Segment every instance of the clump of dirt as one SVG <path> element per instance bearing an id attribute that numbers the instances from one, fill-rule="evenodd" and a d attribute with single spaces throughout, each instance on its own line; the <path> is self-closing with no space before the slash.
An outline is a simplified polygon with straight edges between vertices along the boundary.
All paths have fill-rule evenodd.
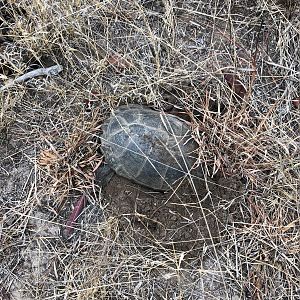
<path id="1" fill-rule="evenodd" d="M 177 251 L 182 251 L 192 254 L 199 255 L 199 251 L 205 246 L 216 244 L 220 238 L 220 234 L 225 228 L 228 219 L 230 219 L 230 211 L 224 210 L 224 203 L 236 199 L 243 194 L 243 187 L 240 181 L 236 179 L 226 179 L 205 181 L 205 180 L 195 182 L 197 194 L 188 182 L 184 183 L 175 190 L 167 193 L 154 192 L 146 188 L 140 186 L 124 178 L 115 175 L 104 190 L 104 195 L 108 202 L 106 212 L 118 218 L 121 231 L 125 231 L 132 230 L 134 238 L 143 247 L 153 244 L 161 247 L 172 248 Z"/>

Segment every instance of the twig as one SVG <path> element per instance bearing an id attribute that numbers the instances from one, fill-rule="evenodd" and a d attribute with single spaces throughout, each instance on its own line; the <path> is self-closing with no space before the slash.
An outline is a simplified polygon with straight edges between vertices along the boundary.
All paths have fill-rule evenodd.
<path id="1" fill-rule="evenodd" d="M 14 85 L 14 84 L 21 83 L 29 79 L 40 76 L 55 76 L 59 74 L 63 69 L 64 68 L 60 65 L 56 65 L 46 68 L 40 68 L 29 72 L 16 78 L 16 79 L 10 81 L 5 85 L 1 87 L 0 86 L 0 91 L 2 91 Z"/>

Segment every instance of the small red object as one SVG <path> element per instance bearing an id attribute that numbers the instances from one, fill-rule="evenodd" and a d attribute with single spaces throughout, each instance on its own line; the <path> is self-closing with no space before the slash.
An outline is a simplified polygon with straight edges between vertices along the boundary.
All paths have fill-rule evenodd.
<path id="1" fill-rule="evenodd" d="M 300 98 L 295 98 L 297 99 L 292 100 L 292 103 L 295 108 L 299 109 L 300 107 Z"/>
<path id="2" fill-rule="evenodd" d="M 74 225 L 76 221 L 83 209 L 86 205 L 86 199 L 85 195 L 82 195 L 78 200 L 76 203 L 74 208 L 68 219 L 66 226 L 66 229 L 64 230 L 64 234 L 66 237 L 70 237 L 72 234 L 74 230 Z"/>

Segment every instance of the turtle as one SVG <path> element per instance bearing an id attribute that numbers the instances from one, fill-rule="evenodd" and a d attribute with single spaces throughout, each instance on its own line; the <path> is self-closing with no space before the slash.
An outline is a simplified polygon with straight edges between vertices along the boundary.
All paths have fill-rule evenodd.
<path id="1" fill-rule="evenodd" d="M 105 159 L 106 165 L 96 176 L 100 181 L 105 177 L 110 179 L 113 173 L 126 178 L 141 185 L 157 191 L 169 191 L 182 177 L 191 177 L 191 171 L 197 161 L 197 153 L 198 145 L 192 137 L 191 129 L 187 122 L 174 115 L 157 111 L 144 105 L 131 104 L 131 105 L 120 105 L 102 125 L 102 133 L 100 137 L 101 143 L 100 149 Z M 198 167 L 194 173 L 198 176 L 202 174 Z"/>

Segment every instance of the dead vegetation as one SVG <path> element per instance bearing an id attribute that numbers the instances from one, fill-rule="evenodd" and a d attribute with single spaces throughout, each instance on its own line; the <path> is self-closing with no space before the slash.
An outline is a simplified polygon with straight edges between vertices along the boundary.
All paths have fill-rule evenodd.
<path id="1" fill-rule="evenodd" d="M 299 75 L 300 9 L 298 1 L 248 0 L 224 1 L 211 0 L 163 1 L 95 1 L 1 0 L 0 6 L 0 86 L 32 70 L 57 64 L 64 66 L 63 72 L 54 77 L 37 77 L 0 91 L 0 299 L 298 299 L 300 295 L 300 242 L 299 233 L 300 219 L 299 196 L 300 171 L 299 167 L 300 147 Z M 107 209 L 108 201 L 95 186 L 94 173 L 102 161 L 98 141 L 102 121 L 109 115 L 111 109 L 125 103 L 140 103 L 162 110 L 171 107 L 187 113 L 192 122 L 194 137 L 199 145 L 199 161 L 205 168 L 207 182 L 220 178 L 226 178 L 228 193 L 211 209 L 212 213 L 221 208 L 226 215 L 218 239 L 203 244 L 196 258 L 175 247 L 166 247 L 157 240 L 143 245 L 135 239 L 135 228 L 129 221 L 125 227 Z M 72 205 L 83 192 L 90 202 L 78 220 L 77 231 L 70 240 L 63 239 L 60 232 L 66 222 Z M 198 231 L 211 229 L 199 228 L 192 215 L 188 219 Z M 242 180 L 244 188 L 238 189 L 234 182 Z M 205 196 L 212 199 L 213 190 L 208 190 Z M 185 206 L 185 195 L 177 194 L 179 198 Z"/>

